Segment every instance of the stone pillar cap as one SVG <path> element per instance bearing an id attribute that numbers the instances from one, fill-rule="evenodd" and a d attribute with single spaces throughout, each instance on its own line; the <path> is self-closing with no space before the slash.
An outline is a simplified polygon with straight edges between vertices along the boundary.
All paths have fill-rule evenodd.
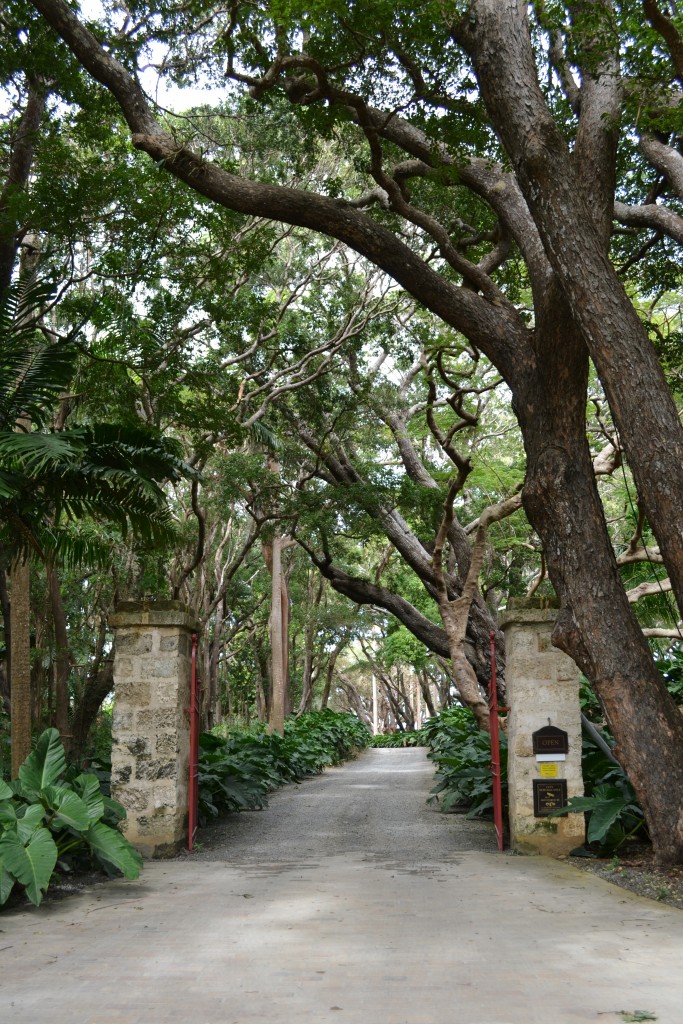
<path id="1" fill-rule="evenodd" d="M 504 611 L 499 614 L 499 628 L 504 629 L 513 624 L 552 623 L 556 621 L 560 606 L 559 599 L 555 595 L 547 597 L 517 598 L 510 598 Z"/>
<path id="2" fill-rule="evenodd" d="M 109 617 L 109 627 L 116 628 L 142 626 L 181 627 L 189 631 L 197 631 L 199 627 L 199 622 L 196 615 L 192 609 L 181 601 L 169 600 L 154 601 L 146 600 L 144 601 L 124 601 L 117 604 L 113 612 Z"/>

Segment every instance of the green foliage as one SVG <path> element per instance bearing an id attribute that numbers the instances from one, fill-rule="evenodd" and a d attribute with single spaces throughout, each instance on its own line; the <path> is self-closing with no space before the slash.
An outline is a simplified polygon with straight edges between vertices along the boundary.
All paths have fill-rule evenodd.
<path id="1" fill-rule="evenodd" d="M 678 705 L 683 705 L 683 652 L 677 644 L 669 649 L 666 658 L 658 660 L 657 666 L 664 677 L 669 691 Z"/>
<path id="2" fill-rule="evenodd" d="M 17 421 L 25 417 L 37 427 L 44 427 L 49 419 L 49 414 L 71 381 L 77 352 L 71 340 L 62 340 L 47 346 L 38 338 L 37 319 L 39 312 L 53 297 L 53 285 L 42 283 L 29 288 L 13 285 L 4 296 L 0 296 L 0 431 L 13 430 Z M 0 487 L 5 486 L 4 472 L 0 478 Z"/>
<path id="3" fill-rule="evenodd" d="M 579 695 L 579 700 L 581 711 L 587 718 L 593 722 L 600 721 L 603 715 L 602 708 L 598 699 L 593 689 L 585 676 L 581 675 L 581 679 Z"/>
<path id="4" fill-rule="evenodd" d="M 249 730 L 231 730 L 225 739 L 205 732 L 200 738 L 199 785 L 201 824 L 224 813 L 263 808 L 267 801 L 267 794 L 280 786 L 320 772 L 327 766 L 339 764 L 367 745 L 369 738 L 368 730 L 354 715 L 326 710 L 306 713 L 297 718 L 291 717 L 285 722 L 285 736 L 266 732 L 264 726 Z"/>
<path id="5" fill-rule="evenodd" d="M 590 737 L 584 734 L 582 753 L 582 766 L 586 796 L 569 798 L 567 806 L 552 813 L 549 817 L 562 816 L 568 813 L 584 813 L 588 816 L 587 841 L 600 855 L 611 854 L 622 846 L 625 841 L 636 836 L 648 838 L 643 813 L 627 775 L 621 766 L 612 762 Z"/>
<path id="6" fill-rule="evenodd" d="M 383 643 L 382 660 L 388 669 L 397 664 L 403 664 L 412 666 L 419 670 L 423 668 L 429 659 L 430 653 L 423 643 L 410 633 L 405 626 L 400 626 L 385 638 Z"/>
<path id="7" fill-rule="evenodd" d="M 471 709 L 460 707 L 454 707 L 443 711 L 436 717 L 427 722 L 424 729 L 431 750 L 428 756 L 437 766 L 436 783 L 427 802 L 440 802 L 442 811 L 456 810 L 467 811 L 467 817 L 480 817 L 488 814 L 493 806 L 490 741 L 489 734 L 478 729 Z M 501 772 L 504 810 L 507 805 L 507 739 L 505 733 L 500 732 Z"/>
<path id="8" fill-rule="evenodd" d="M 82 773 L 70 780 L 62 743 L 56 729 L 48 729 L 41 735 L 36 746 L 19 770 L 19 778 L 9 785 L 0 779 L 0 906 L 6 902 L 16 884 L 21 885 L 32 904 L 39 905 L 57 866 L 66 871 L 96 865 L 111 873 L 119 872 L 128 878 L 137 878 L 142 864 L 141 856 L 114 826 L 126 813 L 121 806 L 102 793 L 99 780 L 95 775 Z"/>
<path id="9" fill-rule="evenodd" d="M 375 748 L 398 748 L 428 746 L 426 731 L 422 729 L 413 731 L 403 732 L 398 731 L 391 733 L 381 734 L 371 737 L 369 742 L 369 746 Z"/>
<path id="10" fill-rule="evenodd" d="M 74 522 L 89 517 L 114 523 L 124 537 L 130 531 L 145 540 L 161 543 L 172 535 L 172 516 L 162 484 L 195 475 L 182 459 L 182 445 L 145 426 L 102 423 L 85 424 L 55 432 L 48 428 L 56 405 L 73 378 L 78 352 L 71 339 L 45 345 L 35 327 L 52 293 L 52 286 L 42 284 L 26 291 L 14 286 L 0 300 L 0 543 L 13 554 L 18 550 L 35 549 L 75 561 L 86 559 L 103 561 L 109 553 L 108 545 L 98 546 L 95 537 L 88 540 L 59 525 L 62 518 Z"/>

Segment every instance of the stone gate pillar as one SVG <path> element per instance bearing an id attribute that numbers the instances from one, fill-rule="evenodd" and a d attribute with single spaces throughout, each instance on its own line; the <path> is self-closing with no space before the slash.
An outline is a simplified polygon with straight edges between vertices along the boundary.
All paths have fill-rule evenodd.
<path id="1" fill-rule="evenodd" d="M 553 819 L 545 816 L 552 805 L 561 806 L 566 783 L 566 797 L 584 795 L 581 762 L 582 741 L 579 696 L 579 672 L 573 660 L 550 643 L 557 612 L 545 599 L 511 599 L 500 623 L 505 635 L 506 663 L 506 701 L 510 708 L 508 719 L 508 780 L 511 847 L 521 853 L 565 854 L 584 842 L 584 818 L 582 813 Z"/>
<path id="2" fill-rule="evenodd" d="M 113 739 L 112 754 L 112 796 L 126 808 L 127 818 L 123 828 L 125 835 L 145 857 L 172 856 L 183 846 L 187 837 L 190 739 L 188 714 L 191 662 L 191 635 L 197 628 L 197 622 L 188 607 L 178 601 L 122 602 L 108 621 L 115 630 Z"/>

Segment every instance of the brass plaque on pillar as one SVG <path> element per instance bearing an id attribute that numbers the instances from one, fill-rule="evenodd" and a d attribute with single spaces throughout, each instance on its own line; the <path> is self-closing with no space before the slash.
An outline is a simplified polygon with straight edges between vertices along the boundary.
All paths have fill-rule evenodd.
<path id="1" fill-rule="evenodd" d="M 533 788 L 534 817 L 543 817 L 567 805 L 567 779 L 533 779 Z"/>

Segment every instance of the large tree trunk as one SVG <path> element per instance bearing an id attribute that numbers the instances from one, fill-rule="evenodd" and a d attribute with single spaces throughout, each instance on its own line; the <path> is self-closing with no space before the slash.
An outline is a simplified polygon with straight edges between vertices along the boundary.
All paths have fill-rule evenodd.
<path id="1" fill-rule="evenodd" d="M 585 434 L 585 392 L 588 369 L 587 352 L 560 294 L 547 293 L 547 317 L 540 311 L 537 333 L 540 373 L 536 386 L 523 396 L 516 396 L 527 456 L 527 476 L 522 498 L 529 518 L 543 541 L 550 577 L 563 606 L 552 641 L 568 653 L 594 684 L 617 744 L 616 753 L 627 769 L 644 811 L 658 860 L 663 865 L 683 860 L 683 720 L 652 660 L 650 650 L 626 596 L 608 534 Z"/>
<path id="2" fill-rule="evenodd" d="M 619 107 L 618 68 L 607 66 L 588 92 L 592 75 L 585 69 L 579 132 L 584 142 L 573 155 L 547 107 L 539 85 L 529 34 L 527 4 L 516 0 L 473 0 L 474 22 L 467 38 L 489 115 L 508 152 L 550 262 L 563 289 L 601 379 L 645 511 L 659 544 L 682 615 L 683 605 L 683 428 L 653 345 L 607 255 L 605 223 L 612 211 L 615 151 L 612 139 Z M 610 65 L 608 21 L 596 25 L 606 51 L 600 59 Z M 595 18 L 609 17 L 608 4 L 595 3 Z M 606 154 L 595 167 L 591 154 Z M 602 194 L 594 195 L 596 184 Z"/>
<path id="3" fill-rule="evenodd" d="M 12 714 L 11 723 L 12 767 L 12 777 L 16 778 L 21 765 L 31 751 L 32 737 L 30 651 L 30 568 L 27 560 L 17 561 L 13 564 L 10 576 L 11 594 L 11 676 L 10 685 Z"/>

